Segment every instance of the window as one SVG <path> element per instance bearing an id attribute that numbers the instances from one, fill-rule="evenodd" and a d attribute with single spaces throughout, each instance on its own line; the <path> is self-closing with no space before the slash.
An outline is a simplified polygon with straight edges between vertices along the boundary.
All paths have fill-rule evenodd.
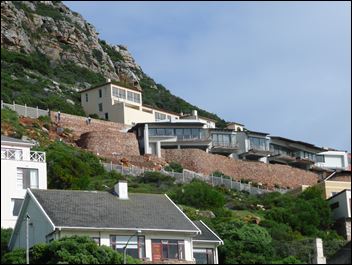
<path id="1" fill-rule="evenodd" d="M 167 115 L 167 119 L 170 120 L 171 120 L 171 115 Z"/>
<path id="2" fill-rule="evenodd" d="M 103 90 L 99 89 L 99 98 L 103 97 L 102 96 L 102 91 Z"/>
<path id="3" fill-rule="evenodd" d="M 38 171 L 38 169 L 18 168 L 17 169 L 16 185 L 18 189 L 37 188 L 39 188 Z"/>
<path id="4" fill-rule="evenodd" d="M 134 98 L 133 93 L 134 92 L 128 91 L 127 92 L 127 100 L 132 101 L 133 101 Z"/>
<path id="5" fill-rule="evenodd" d="M 155 128 L 150 128 L 149 131 L 149 136 L 156 136 L 157 135 L 156 130 Z"/>
<path id="6" fill-rule="evenodd" d="M 98 106 L 99 111 L 102 112 L 103 110 L 103 104 L 101 103 L 99 103 Z"/>
<path id="7" fill-rule="evenodd" d="M 13 216 L 18 216 L 20 210 L 22 205 L 23 199 L 11 199 L 11 200 L 13 203 Z"/>
<path id="8" fill-rule="evenodd" d="M 133 101 L 137 103 L 140 103 L 140 94 L 136 93 L 132 93 L 134 94 Z"/>
<path id="9" fill-rule="evenodd" d="M 126 90 L 119 88 L 113 88 L 112 91 L 114 97 L 117 97 L 122 99 L 126 99 Z"/>
<path id="10" fill-rule="evenodd" d="M 109 118 L 108 113 L 105 113 L 105 119 L 108 120 Z"/>
<path id="11" fill-rule="evenodd" d="M 193 255 L 196 261 L 196 264 L 214 264 L 214 256 L 213 249 L 194 249 L 193 251 Z"/>
<path id="12" fill-rule="evenodd" d="M 128 241 L 128 244 L 126 248 L 126 253 L 131 256 L 135 258 L 144 258 L 145 256 L 145 237 L 143 236 L 135 236 L 131 237 L 129 236 L 119 236 L 111 235 L 110 238 L 110 245 L 113 249 L 123 253 L 124 248 Z"/>
<path id="13" fill-rule="evenodd" d="M 267 150 L 267 139 L 255 137 L 249 137 L 250 145 L 250 149 Z"/>
<path id="14" fill-rule="evenodd" d="M 100 237 L 91 237 L 91 238 L 96 244 L 100 246 Z"/>
<path id="15" fill-rule="evenodd" d="M 165 120 L 166 118 L 166 114 L 161 113 L 157 112 L 155 112 L 155 119 L 156 121 L 161 120 Z"/>
<path id="16" fill-rule="evenodd" d="M 85 97 L 86 102 L 88 102 L 88 92 L 87 94 L 86 92 Z"/>
<path id="17" fill-rule="evenodd" d="M 180 260 L 185 259 L 184 241 L 182 240 L 157 240 L 153 239 L 152 242 L 152 244 L 161 244 L 162 248 L 162 258 L 160 259 L 176 259 Z"/>
<path id="18" fill-rule="evenodd" d="M 324 163 L 325 161 L 325 156 L 323 155 L 316 155 L 316 162 L 319 162 Z"/>

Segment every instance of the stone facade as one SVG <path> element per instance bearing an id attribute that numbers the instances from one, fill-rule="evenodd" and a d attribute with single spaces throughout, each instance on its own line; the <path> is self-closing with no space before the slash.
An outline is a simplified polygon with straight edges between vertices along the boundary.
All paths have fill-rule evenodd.
<path id="1" fill-rule="evenodd" d="M 268 164 L 257 162 L 237 160 L 219 155 L 210 154 L 198 149 L 167 149 L 162 151 L 162 157 L 168 162 L 174 161 L 180 163 L 185 168 L 194 171 L 209 175 L 216 171 L 220 171 L 236 180 L 249 179 L 254 182 L 261 183 L 269 188 L 273 188 L 277 185 L 284 187 L 295 188 L 304 185 L 313 185 L 317 183 L 318 179 L 318 175 L 312 172 L 303 170 L 285 165 L 272 164 Z"/>
<path id="2" fill-rule="evenodd" d="M 86 117 L 77 116 L 64 113 L 60 113 L 60 122 L 56 122 L 57 112 L 51 111 L 50 115 L 53 122 L 55 122 L 58 127 L 66 128 L 73 131 L 71 132 L 75 135 L 75 140 L 78 140 L 82 134 L 89 132 L 101 132 L 108 131 L 112 133 L 116 132 L 120 132 L 122 130 L 126 128 L 124 124 L 96 119 L 91 119 L 91 124 L 87 125 L 86 122 Z"/>
<path id="3" fill-rule="evenodd" d="M 106 157 L 110 157 L 115 155 L 124 156 L 139 156 L 139 149 L 137 139 L 133 133 L 127 133 L 116 131 L 113 132 L 109 131 L 94 131 L 92 132 L 83 133 L 80 138 L 77 142 L 77 145 L 90 151 L 96 154 Z"/>

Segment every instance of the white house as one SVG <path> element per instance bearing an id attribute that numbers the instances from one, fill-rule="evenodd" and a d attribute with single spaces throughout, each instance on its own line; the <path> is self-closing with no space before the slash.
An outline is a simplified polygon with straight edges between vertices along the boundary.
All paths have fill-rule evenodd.
<path id="1" fill-rule="evenodd" d="M 1 228 L 14 228 L 20 208 L 26 192 L 26 188 L 39 189 L 47 189 L 47 173 L 45 157 L 45 152 L 31 151 L 30 149 L 34 144 L 30 142 L 1 135 Z"/>
<path id="2" fill-rule="evenodd" d="M 111 81 L 109 78 L 106 83 L 80 91 L 81 97 L 81 103 L 84 110 L 87 114 L 96 114 L 101 118 L 128 125 L 134 125 L 143 122 L 154 122 L 160 120 L 164 120 L 179 119 L 179 114 L 156 108 L 143 104 L 141 91 L 138 88 L 121 86 L 121 84 Z"/>
<path id="3" fill-rule="evenodd" d="M 321 161 L 315 163 L 315 166 L 320 167 L 325 169 L 340 170 L 348 170 L 348 153 L 345 151 L 329 150 L 327 151 L 321 152 L 318 154 L 322 156 L 322 157 Z"/>
<path id="4" fill-rule="evenodd" d="M 195 263 L 197 259 L 211 263 L 218 263 L 217 247 L 224 242 L 203 223 L 193 223 L 176 205 L 167 195 L 157 194 L 128 194 L 127 182 L 121 180 L 114 188 L 113 192 L 63 190 L 36 190 L 28 189 L 19 217 L 9 243 L 9 249 L 26 247 L 26 223 L 24 219 L 28 214 L 30 218 L 29 231 L 29 245 L 32 246 L 37 243 L 44 243 L 67 236 L 78 235 L 86 235 L 95 240 L 97 244 L 110 246 L 120 252 L 127 244 L 127 253 L 131 256 L 155 263 Z"/>
<path id="5" fill-rule="evenodd" d="M 344 236 L 347 240 L 351 241 L 351 189 L 345 189 L 329 198 L 328 201 L 329 204 L 331 209 L 332 215 L 335 221 L 335 228 L 340 235 Z"/>

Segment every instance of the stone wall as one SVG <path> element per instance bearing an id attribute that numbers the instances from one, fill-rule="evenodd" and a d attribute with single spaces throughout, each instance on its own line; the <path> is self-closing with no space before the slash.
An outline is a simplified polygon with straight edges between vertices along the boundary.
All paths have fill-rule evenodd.
<path id="1" fill-rule="evenodd" d="M 312 185 L 317 183 L 318 179 L 318 175 L 312 172 L 299 169 L 284 165 L 272 164 L 267 164 L 259 162 L 245 161 L 232 159 L 225 156 L 210 154 L 198 149 L 162 149 L 162 156 L 168 163 L 172 161 L 178 162 L 185 168 L 194 171 L 209 175 L 218 170 L 236 180 L 249 179 L 255 182 L 263 184 L 270 188 L 276 187 L 275 186 L 295 188 L 301 185 Z"/>
<path id="2" fill-rule="evenodd" d="M 58 127 L 66 128 L 71 130 L 77 141 L 80 137 L 82 133 L 97 131 L 103 132 L 101 131 L 110 131 L 111 133 L 118 132 L 126 128 L 127 128 L 124 124 L 113 122 L 96 119 L 91 119 L 91 124 L 87 125 L 86 122 L 86 117 L 77 116 L 64 113 L 61 113 L 60 117 L 60 122 L 56 122 L 56 118 L 57 112 L 51 111 L 51 120 L 56 123 Z"/>
<path id="3" fill-rule="evenodd" d="M 115 156 L 111 153 L 117 153 L 114 155 L 121 156 L 139 156 L 139 151 L 138 142 L 134 133 L 127 133 L 116 131 L 112 133 L 111 131 L 95 131 L 91 132 L 88 132 L 81 135 L 79 140 L 76 142 L 78 146 L 87 149 L 92 152 L 101 156 L 107 157 L 111 157 Z"/>

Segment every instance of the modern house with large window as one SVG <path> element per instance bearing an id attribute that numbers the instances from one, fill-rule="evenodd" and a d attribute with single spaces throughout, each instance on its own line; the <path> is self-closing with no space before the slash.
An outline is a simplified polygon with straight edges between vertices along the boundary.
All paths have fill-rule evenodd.
<path id="1" fill-rule="evenodd" d="M 80 91 L 81 97 L 81 103 L 85 112 L 88 114 L 97 114 L 100 118 L 128 125 L 134 125 L 141 122 L 154 122 L 160 120 L 164 120 L 179 119 L 179 114 L 170 112 L 142 104 L 142 94 L 139 89 L 132 87 L 125 87 L 108 79 L 106 83 L 101 85 L 90 88 Z"/>
<path id="2" fill-rule="evenodd" d="M 193 223 L 166 194 L 134 194 L 128 193 L 128 182 L 120 181 L 114 188 L 112 192 L 60 190 L 42 190 L 28 189 L 19 217 L 9 243 L 9 249 L 22 248 L 26 247 L 26 222 L 20 221 L 28 215 L 30 219 L 28 235 L 30 247 L 37 243 L 43 243 L 73 235 L 83 235 L 91 237 L 97 244 L 109 246 L 117 251 L 122 251 L 126 248 L 127 254 L 145 261 L 155 263 L 218 263 L 217 247 L 224 242 L 202 222 Z"/>
<path id="3" fill-rule="evenodd" d="M 130 129 L 129 132 L 135 133 L 138 140 L 141 155 L 142 154 L 153 154 L 159 157 L 161 156 L 161 149 L 177 149 L 194 148 L 201 149 L 205 151 L 208 151 L 212 141 L 209 134 L 206 124 L 197 120 L 190 120 L 186 119 L 184 120 L 178 120 L 164 121 L 149 123 L 140 123 Z"/>
<path id="4" fill-rule="evenodd" d="M 47 173 L 45 156 L 45 152 L 31 151 L 31 147 L 35 145 L 30 142 L 1 135 L 1 228 L 14 228 L 27 188 L 38 189 L 47 189 Z"/>
<path id="5" fill-rule="evenodd" d="M 324 161 L 324 156 L 320 154 L 324 149 L 311 144 L 300 141 L 297 141 L 281 137 L 275 136 L 271 136 L 270 145 L 270 150 L 272 154 L 270 155 L 269 160 L 270 163 L 288 164 L 289 165 L 304 169 L 310 169 L 315 163 L 319 163 Z"/>
<path id="6" fill-rule="evenodd" d="M 236 138 L 239 145 L 239 150 L 236 155 L 233 155 L 233 157 L 237 157 L 241 159 L 248 160 L 260 161 L 265 163 L 269 162 L 266 160 L 271 153 L 269 146 L 270 138 L 268 133 L 258 132 L 247 130 L 243 131 L 238 131 L 236 134 Z"/>
<path id="7" fill-rule="evenodd" d="M 347 151 L 329 150 L 326 151 L 318 153 L 318 157 L 316 158 L 320 158 L 315 164 L 315 166 L 320 168 L 322 169 L 339 171 L 344 170 L 348 170 L 348 155 Z"/>

